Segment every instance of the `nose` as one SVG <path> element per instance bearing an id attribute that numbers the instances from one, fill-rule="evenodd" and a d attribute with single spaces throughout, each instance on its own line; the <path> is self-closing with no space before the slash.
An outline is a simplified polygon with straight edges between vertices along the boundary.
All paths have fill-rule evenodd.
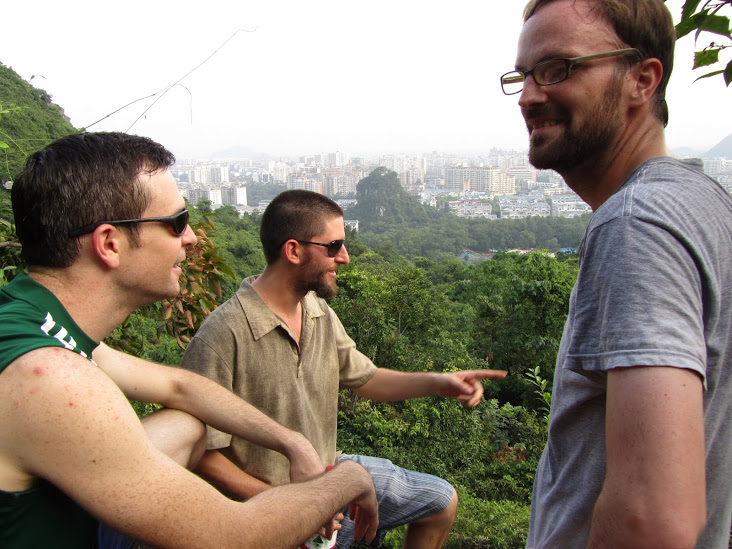
<path id="1" fill-rule="evenodd" d="M 546 100 L 546 95 L 543 89 L 544 87 L 536 84 L 533 75 L 529 74 L 524 78 L 523 88 L 519 96 L 519 101 L 518 103 L 521 108 L 525 108 L 533 104 L 545 102 Z"/>
<path id="2" fill-rule="evenodd" d="M 338 263 L 342 264 L 346 264 L 350 263 L 350 259 L 345 243 L 344 243 L 335 258 Z"/>
<path id="3" fill-rule="evenodd" d="M 181 237 L 181 243 L 183 247 L 190 247 L 196 245 L 197 241 L 197 237 L 194 232 L 191 226 L 187 225 L 185 230 Z"/>

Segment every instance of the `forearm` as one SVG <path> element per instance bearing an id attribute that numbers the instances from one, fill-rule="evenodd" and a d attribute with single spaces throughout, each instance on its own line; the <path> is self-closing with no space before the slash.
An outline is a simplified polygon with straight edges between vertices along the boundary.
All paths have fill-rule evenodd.
<path id="1" fill-rule="evenodd" d="M 304 480 L 322 472 L 324 465 L 310 443 L 304 436 L 281 425 L 233 393 L 206 378 L 184 370 L 176 370 L 176 387 L 173 398 L 165 405 L 188 412 L 207 424 L 219 430 L 247 440 L 253 443 L 276 451 L 285 455 L 296 468 L 293 474 L 295 481 Z"/>
<path id="2" fill-rule="evenodd" d="M 207 450 L 194 471 L 227 496 L 238 501 L 246 501 L 271 488 L 270 485 L 250 475 L 238 467 L 217 450 Z"/>
<path id="3" fill-rule="evenodd" d="M 375 536 L 378 525 L 378 508 L 372 478 L 361 466 L 351 460 L 344 460 L 334 468 L 321 476 L 304 483 L 286 485 L 266 491 L 250 500 L 249 504 L 268 508 L 272 514 L 278 516 L 277 534 L 283 538 L 274 542 L 270 541 L 266 546 L 287 547 L 295 546 L 318 530 L 346 507 L 350 507 L 350 515 L 356 522 L 355 539 L 371 542 Z M 281 528 L 283 516 L 287 521 L 287 528 Z M 281 530 L 292 530 L 285 533 Z"/>
<path id="4" fill-rule="evenodd" d="M 438 394 L 440 385 L 440 374 L 428 372 L 413 372 L 408 373 L 379 368 L 374 376 L 363 386 L 353 391 L 359 396 L 378 401 L 396 401 L 433 395 Z"/>

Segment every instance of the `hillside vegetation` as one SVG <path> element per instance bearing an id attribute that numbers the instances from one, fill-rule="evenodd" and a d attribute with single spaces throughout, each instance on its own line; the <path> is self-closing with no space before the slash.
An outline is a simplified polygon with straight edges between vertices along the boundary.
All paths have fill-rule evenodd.
<path id="1" fill-rule="evenodd" d="M 10 68 L 0 63 L 0 180 L 4 181 L 11 180 L 20 170 L 29 154 L 56 139 L 77 131 L 71 124 L 61 108 L 52 102 L 52 98 L 43 90 L 34 87 L 22 79 Z"/>

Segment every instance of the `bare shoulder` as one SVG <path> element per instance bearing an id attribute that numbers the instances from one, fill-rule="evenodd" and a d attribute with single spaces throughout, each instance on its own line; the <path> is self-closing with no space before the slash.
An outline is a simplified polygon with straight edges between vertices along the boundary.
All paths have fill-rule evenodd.
<path id="1" fill-rule="evenodd" d="M 21 490 L 29 487 L 35 477 L 44 477 L 60 486 L 74 482 L 85 462 L 94 463 L 95 456 L 109 446 L 119 432 L 124 430 L 144 438 L 144 431 L 127 401 L 111 379 L 88 360 L 62 348 L 49 347 L 31 351 L 11 363 L 0 375 L 0 488 L 7 490 Z"/>
<path id="2" fill-rule="evenodd" d="M 16 491 L 28 488 L 37 477 L 46 479 L 101 521 L 141 539 L 152 541 L 161 546 L 180 535 L 185 539 L 191 538 L 190 546 L 203 546 L 203 539 L 197 538 L 206 527 L 207 513 L 231 513 L 236 505 L 222 496 L 201 479 L 181 467 L 154 447 L 128 401 L 109 376 L 93 363 L 69 351 L 49 348 L 31 352 L 12 363 L 0 375 L 0 483 L 0 489 Z M 171 514 L 172 507 L 181 511 Z"/>

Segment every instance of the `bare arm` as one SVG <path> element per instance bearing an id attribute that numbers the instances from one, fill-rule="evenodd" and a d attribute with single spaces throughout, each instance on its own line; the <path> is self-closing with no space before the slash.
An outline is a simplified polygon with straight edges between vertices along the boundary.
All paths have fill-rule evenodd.
<path id="1" fill-rule="evenodd" d="M 606 416 L 607 464 L 606 479 L 595 507 L 588 548 L 657 548 L 694 547 L 706 520 L 705 464 L 702 381 L 694 371 L 665 367 L 617 368 L 608 372 Z"/>
<path id="2" fill-rule="evenodd" d="M 270 484 L 264 482 L 242 470 L 217 450 L 207 450 L 194 471 L 212 484 L 220 491 L 233 499 L 240 501 L 245 501 L 271 488 Z"/>
<path id="3" fill-rule="evenodd" d="M 308 440 L 300 433 L 287 429 L 229 391 L 207 378 L 186 370 L 156 364 L 113 350 L 105 345 L 101 345 L 94 353 L 93 358 L 121 389 L 127 397 L 146 402 L 155 402 L 165 406 L 187 412 L 209 425 L 224 432 L 233 434 L 254 443 L 280 452 L 290 460 L 290 477 L 292 482 L 298 482 L 322 473 L 324 465 Z"/>
<path id="4" fill-rule="evenodd" d="M 218 450 L 207 450 L 197 465 L 195 472 L 214 486 L 220 491 L 233 499 L 240 501 L 246 501 L 271 488 L 271 485 L 247 473 L 239 468 Z M 330 539 L 334 530 L 341 528 L 339 522 L 343 517 L 339 510 L 333 520 L 327 522 L 320 530 L 321 535 Z"/>
<path id="5" fill-rule="evenodd" d="M 507 371 L 495 370 L 469 370 L 450 373 L 411 373 L 379 368 L 374 376 L 366 384 L 353 391 L 359 396 L 379 401 L 394 401 L 433 395 L 455 397 L 468 407 L 475 407 L 481 400 L 484 390 L 480 381 L 484 379 L 497 379 L 505 377 Z"/>
<path id="6" fill-rule="evenodd" d="M 102 521 L 133 537 L 160 547 L 190 548 L 206 546 L 221 547 L 293 547 L 310 535 L 350 501 L 358 504 L 363 517 L 358 530 L 372 540 L 378 519 L 376 501 L 370 476 L 357 464 L 348 462 L 308 482 L 275 488 L 243 504 L 228 500 L 209 485 L 156 450 L 148 440 L 140 423 L 119 389 L 90 362 L 64 349 L 49 348 L 31 352 L 15 361 L 0 375 L 0 455 L 5 463 L 13 464 L 18 478 L 46 478 Z M 281 528 L 283 516 L 287 518 L 287 528 Z"/>

